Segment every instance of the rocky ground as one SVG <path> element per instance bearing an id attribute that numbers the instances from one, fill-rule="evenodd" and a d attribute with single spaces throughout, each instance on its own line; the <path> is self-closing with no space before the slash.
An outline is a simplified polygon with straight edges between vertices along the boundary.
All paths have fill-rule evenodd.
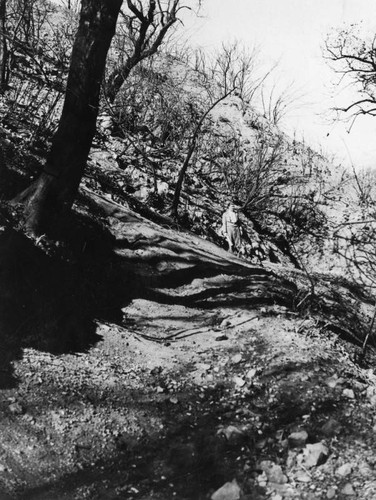
<path id="1" fill-rule="evenodd" d="M 95 254 L 97 282 L 101 267 L 108 282 L 98 284 L 93 279 L 85 289 L 85 301 L 100 290 L 116 297 L 116 311 L 88 309 L 91 315 L 91 341 L 80 338 L 80 346 L 63 341 L 63 348 L 51 347 L 41 336 L 43 319 L 57 314 L 48 300 L 49 289 L 37 290 L 34 277 L 28 284 L 17 271 L 22 248 L 26 255 L 31 254 L 26 242 L 18 240 L 18 255 L 8 252 L 12 263 L 1 279 L 15 280 L 25 296 L 11 325 L 17 324 L 18 344 L 13 346 L 1 373 L 0 470 L 1 498 L 18 499 L 210 499 L 214 500 L 261 499 L 376 499 L 376 476 L 374 450 L 376 442 L 376 377 L 373 370 L 374 355 L 368 354 L 367 366 L 360 367 L 355 360 L 360 348 L 337 334 L 344 334 L 353 342 L 370 316 L 371 303 L 343 284 L 332 285 L 321 276 L 316 278 L 320 297 L 331 295 L 332 313 L 330 317 L 322 302 L 303 307 L 307 300 L 308 281 L 304 273 L 276 265 L 241 261 L 209 242 L 187 233 L 166 229 L 106 200 L 97 205 L 112 236 L 112 257 L 100 262 Z M 77 337 L 86 323 L 78 320 L 79 295 L 74 295 L 76 316 L 71 317 L 72 303 L 60 312 L 60 322 Z M 39 299 L 39 329 L 32 340 L 28 334 L 33 318 L 21 314 L 27 305 L 28 289 Z M 52 323 L 44 321 L 47 338 Z M 5 296 L 11 309 L 11 299 L 2 290 L 2 304 Z M 5 336 L 2 342 L 6 349 L 10 341 Z M 83 261 L 90 262 L 90 248 Z M 50 250 L 40 242 L 44 254 Z"/>

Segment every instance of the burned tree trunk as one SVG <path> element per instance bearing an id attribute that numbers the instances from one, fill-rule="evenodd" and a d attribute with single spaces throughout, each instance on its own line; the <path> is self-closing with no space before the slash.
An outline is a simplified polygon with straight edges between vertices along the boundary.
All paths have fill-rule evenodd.
<path id="1" fill-rule="evenodd" d="M 24 230 L 30 234 L 36 235 L 49 232 L 51 225 L 59 221 L 71 207 L 75 198 L 80 181 L 83 175 L 96 127 L 101 83 L 105 67 L 107 53 L 114 34 L 122 0 L 82 0 L 80 21 L 72 53 L 64 105 L 61 117 L 43 173 L 29 188 L 18 196 L 14 201 L 24 203 Z"/>
<path id="2" fill-rule="evenodd" d="M 6 0 L 0 0 L 0 93 L 3 93 L 5 91 L 7 84 L 7 68 L 8 54 L 6 36 Z"/>

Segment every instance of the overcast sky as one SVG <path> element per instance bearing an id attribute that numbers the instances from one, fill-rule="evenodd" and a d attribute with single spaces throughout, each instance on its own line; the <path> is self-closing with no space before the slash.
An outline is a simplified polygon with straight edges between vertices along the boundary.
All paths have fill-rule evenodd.
<path id="1" fill-rule="evenodd" d="M 322 57 L 322 44 L 330 29 L 348 24 L 362 22 L 363 30 L 376 33 L 376 0 L 231 0 L 203 0 L 202 18 L 185 22 L 190 35 L 190 40 L 211 51 L 220 46 L 222 42 L 238 40 L 251 47 L 258 46 L 265 60 L 271 64 L 279 60 L 278 73 L 278 80 L 287 86 L 293 81 L 299 93 L 303 93 L 304 97 L 296 108 L 292 110 L 285 124 L 285 130 L 291 134 L 295 130 L 317 149 L 321 146 L 325 152 L 333 152 L 340 161 L 349 164 L 351 160 L 357 168 L 362 166 L 376 168 L 376 118 L 359 118 L 348 133 L 349 123 L 332 124 L 328 120 L 328 110 L 336 104 L 336 94 L 333 90 L 334 73 L 329 69 Z"/>

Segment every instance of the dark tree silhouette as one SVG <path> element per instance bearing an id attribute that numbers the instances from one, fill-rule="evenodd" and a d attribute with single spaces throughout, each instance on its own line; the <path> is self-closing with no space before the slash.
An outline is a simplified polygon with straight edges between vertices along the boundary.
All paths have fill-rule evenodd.
<path id="1" fill-rule="evenodd" d="M 178 21 L 178 14 L 180 10 L 187 7 L 181 5 L 181 0 L 169 0 L 164 2 L 153 0 L 149 0 L 142 2 L 139 0 L 126 0 L 129 13 L 121 13 L 126 31 L 127 47 L 122 47 L 125 53 L 125 57 L 113 70 L 110 75 L 106 86 L 107 96 L 110 102 L 113 102 L 122 85 L 128 77 L 131 70 L 140 62 L 156 53 L 170 28 Z"/>
<path id="2" fill-rule="evenodd" d="M 4 92 L 7 82 L 7 62 L 8 56 L 6 34 L 6 0 L 0 0 L 0 93 Z"/>
<path id="3" fill-rule="evenodd" d="M 349 29 L 344 29 L 329 36 L 325 42 L 324 55 L 336 73 L 339 74 L 341 83 L 350 84 L 358 92 L 359 98 L 341 107 L 335 109 L 349 114 L 355 118 L 361 115 L 367 115 L 376 116 L 376 36 L 369 40 L 362 39 L 357 33 L 357 27 L 353 25 Z"/>
<path id="4" fill-rule="evenodd" d="M 44 170 L 38 179 L 27 189 L 12 201 L 24 204 L 24 229 L 28 234 L 35 235 L 46 233 L 56 224 L 71 207 L 75 198 L 80 181 L 83 175 L 96 127 L 101 83 L 105 67 L 107 53 L 115 31 L 117 19 L 123 0 L 82 0 L 80 19 L 72 53 L 64 105 L 61 117 Z"/>

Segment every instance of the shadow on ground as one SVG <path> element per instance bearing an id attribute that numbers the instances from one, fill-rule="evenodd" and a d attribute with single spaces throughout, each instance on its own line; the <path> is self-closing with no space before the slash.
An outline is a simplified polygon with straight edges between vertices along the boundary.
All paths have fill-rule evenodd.
<path id="1" fill-rule="evenodd" d="M 184 246 L 177 244 L 173 254 L 171 248 L 173 241 L 158 240 L 158 247 L 164 250 L 159 254 L 144 259 L 137 256 L 130 260 L 113 250 L 119 244 L 99 220 L 75 214 L 65 235 L 68 253 L 64 249 L 47 248 L 42 240 L 39 246 L 21 232 L 9 229 L 0 234 L 0 355 L 1 359 L 0 388 L 13 387 L 17 382 L 13 376 L 12 361 L 21 358 L 23 348 L 31 347 L 57 354 L 86 351 L 100 339 L 96 333 L 96 320 L 122 324 L 123 318 L 122 309 L 134 298 L 138 297 L 176 304 L 204 307 L 208 298 L 220 295 L 224 302 L 227 294 L 240 288 L 243 284 L 237 283 L 230 288 L 214 289 L 194 296 L 181 298 L 154 289 L 173 288 L 191 283 L 195 278 L 205 278 L 222 274 L 251 274 L 255 272 L 233 263 L 227 263 L 222 259 L 212 258 L 213 262 L 204 262 L 201 249 L 189 249 L 184 252 Z M 147 238 L 141 244 L 138 240 L 136 250 L 149 248 Z M 264 270 L 262 279 L 267 280 L 271 273 Z M 276 300 L 269 294 L 264 300 Z M 243 299 L 251 304 L 249 296 Z M 244 291 L 251 293 L 251 289 Z"/>
<path id="2" fill-rule="evenodd" d="M 109 321 L 119 320 L 121 313 L 120 307 L 126 302 L 128 295 L 124 283 L 119 283 L 119 275 L 109 259 L 109 253 L 105 244 L 97 245 L 94 251 L 88 247 L 76 258 L 71 261 L 48 255 L 44 249 L 38 248 L 34 242 L 19 232 L 8 230 L 0 235 L 0 327 L 1 361 L 0 388 L 13 386 L 17 381 L 13 378 L 11 361 L 21 358 L 23 347 L 31 347 L 57 354 L 85 351 L 101 338 L 96 333 L 96 318 L 102 318 Z"/>
<path id="3" fill-rule="evenodd" d="M 312 381 L 297 383 L 301 372 L 309 372 L 316 367 L 312 364 L 299 363 L 283 373 L 284 377 L 277 382 L 276 372 L 264 377 L 264 385 L 256 387 L 242 396 L 237 395 L 227 384 L 219 382 L 215 387 L 206 388 L 204 392 L 192 386 L 179 395 L 179 404 L 174 406 L 163 396 L 159 399 L 151 398 L 141 392 L 132 396 L 122 390 L 118 395 L 120 407 L 134 406 L 138 415 L 146 413 L 158 415 L 163 423 L 163 429 L 151 429 L 142 437 L 137 438 L 126 433 L 117 437 L 117 449 L 114 455 L 87 466 L 83 469 L 37 487 L 25 490 L 16 498 L 28 500 L 66 499 L 77 498 L 77 492 L 91 486 L 88 498 L 135 498 L 162 500 L 173 498 L 192 500 L 202 500 L 209 498 L 210 492 L 236 477 L 243 487 L 244 500 L 261 500 L 267 497 L 265 490 L 257 486 L 254 480 L 261 472 L 258 468 L 258 462 L 268 456 L 278 456 L 285 461 L 288 450 L 275 436 L 283 430 L 285 438 L 294 426 L 301 425 L 306 415 L 312 413 L 310 424 L 305 424 L 314 443 L 324 437 L 320 429 L 327 418 L 340 415 L 347 402 L 343 396 L 322 388 L 320 405 L 312 412 L 312 405 L 317 395 L 310 391 L 320 378 L 314 374 Z M 225 438 L 218 430 L 235 426 L 243 431 L 231 439 Z M 278 397 L 272 405 L 268 399 L 270 384 L 278 385 Z M 322 366 L 323 373 L 331 370 L 332 361 Z M 110 393 L 106 396 L 110 399 L 115 395 Z"/>
<path id="4" fill-rule="evenodd" d="M 293 309 L 299 296 L 297 287 L 294 283 L 260 267 L 248 267 L 214 254 L 206 258 L 204 249 L 173 240 L 173 235 L 158 236 L 157 242 L 142 235 L 136 236 L 135 241 L 122 240 L 121 246 L 131 251 L 126 254 L 117 252 L 120 243 L 99 220 L 76 213 L 72 218 L 65 236 L 67 251 L 40 247 L 20 232 L 7 230 L 0 234 L 0 330 L 1 356 L 0 388 L 11 387 L 17 383 L 13 375 L 11 362 L 22 357 L 22 348 L 31 347 L 57 354 L 86 351 L 100 339 L 96 333 L 96 320 L 123 324 L 123 309 L 133 298 L 144 298 L 155 302 L 203 309 L 213 308 L 244 307 L 251 308 L 256 306 L 278 304 Z M 198 289 L 192 288 L 183 294 L 174 292 L 179 287 L 191 284 L 195 278 L 203 278 L 231 275 L 231 281 L 202 282 Z M 126 225 L 138 224 L 127 221 Z"/>

